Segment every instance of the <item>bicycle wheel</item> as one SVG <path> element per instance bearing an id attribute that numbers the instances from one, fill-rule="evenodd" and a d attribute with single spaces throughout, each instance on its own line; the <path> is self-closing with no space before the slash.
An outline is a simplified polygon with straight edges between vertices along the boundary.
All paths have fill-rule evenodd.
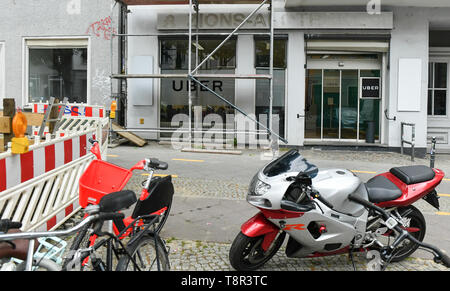
<path id="1" fill-rule="evenodd" d="M 165 246 L 161 239 L 149 233 L 144 235 L 138 240 L 127 246 L 127 250 L 131 256 L 135 261 L 141 270 L 152 271 L 170 271 L 170 265 L 167 250 L 166 252 Z M 124 254 L 120 259 L 117 266 L 117 271 L 136 271 L 137 268 L 130 257 L 128 255 Z"/>
<path id="2" fill-rule="evenodd" d="M 74 261 L 74 257 L 76 250 L 81 249 L 88 248 L 90 244 L 90 234 L 89 229 L 91 228 L 91 224 L 88 224 L 82 228 L 76 235 L 72 243 L 69 251 L 66 255 L 63 261 L 62 269 L 66 271 L 71 270 L 77 269 L 79 270 L 83 270 L 85 266 L 83 265 L 81 260 L 77 261 Z"/>
<path id="3" fill-rule="evenodd" d="M 32 271 L 61 271 L 61 266 L 51 260 L 45 259 L 33 259 L 32 266 Z M 25 271 L 26 267 L 26 262 L 23 262 L 18 265 L 17 266 L 15 271 Z"/>

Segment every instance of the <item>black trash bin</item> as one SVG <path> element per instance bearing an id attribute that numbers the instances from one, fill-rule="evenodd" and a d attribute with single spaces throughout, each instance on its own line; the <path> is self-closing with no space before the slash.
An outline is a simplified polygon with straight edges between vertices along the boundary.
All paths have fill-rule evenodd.
<path id="1" fill-rule="evenodd" d="M 366 124 L 367 125 L 366 130 L 366 143 L 374 143 L 375 141 L 375 122 L 373 121 L 367 121 Z"/>

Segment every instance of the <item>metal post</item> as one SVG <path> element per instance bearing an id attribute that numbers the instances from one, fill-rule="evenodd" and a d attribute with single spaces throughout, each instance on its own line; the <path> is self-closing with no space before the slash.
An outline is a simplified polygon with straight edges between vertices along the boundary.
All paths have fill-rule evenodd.
<path id="1" fill-rule="evenodd" d="M 431 143 L 430 160 L 430 168 L 434 168 L 435 164 L 435 151 L 436 141 L 436 137 L 433 136 L 432 139 Z"/>
<path id="2" fill-rule="evenodd" d="M 273 70 L 274 62 L 274 9 L 273 0 L 271 0 L 269 10 L 270 8 L 270 51 L 269 74 L 271 77 L 270 81 L 269 104 L 269 129 L 271 133 L 270 136 L 270 141 L 271 147 L 273 154 L 278 150 L 278 146 L 274 143 L 278 143 L 278 139 L 273 139 L 273 104 L 274 82 L 274 68 Z"/>
<path id="3" fill-rule="evenodd" d="M 415 155 L 415 126 L 416 125 L 412 124 L 412 132 L 411 149 L 411 161 L 414 161 Z"/>
<path id="4" fill-rule="evenodd" d="M 29 240 L 28 250 L 28 254 L 25 267 L 25 271 L 32 271 L 34 255 L 35 240 L 34 239 L 30 239 L 32 240 Z"/>
<path id="5" fill-rule="evenodd" d="M 244 115 L 249 119 L 257 124 L 261 127 L 265 129 L 282 141 L 287 144 L 287 140 L 281 137 L 277 134 L 272 132 L 265 126 L 261 123 L 259 122 L 255 119 L 251 117 L 245 112 L 238 107 L 233 104 L 208 87 L 206 86 L 193 76 L 190 76 L 190 79 L 197 83 L 197 85 L 203 88 L 208 91 L 239 112 Z"/>
<path id="6" fill-rule="evenodd" d="M 192 74 L 191 73 L 192 65 L 191 63 L 192 59 L 191 53 L 192 43 L 192 4 L 193 6 L 192 0 L 189 0 L 189 30 L 188 51 L 188 75 Z M 188 77 L 188 92 L 189 104 L 188 108 L 189 112 L 189 142 L 190 148 L 192 145 L 192 98 L 191 85 L 191 81 Z"/>
<path id="7" fill-rule="evenodd" d="M 402 121 L 401 126 L 401 136 L 400 134 L 401 138 L 401 155 L 405 154 L 404 153 L 403 145 L 404 139 L 403 140 L 404 127 L 403 129 L 404 124 Z"/>

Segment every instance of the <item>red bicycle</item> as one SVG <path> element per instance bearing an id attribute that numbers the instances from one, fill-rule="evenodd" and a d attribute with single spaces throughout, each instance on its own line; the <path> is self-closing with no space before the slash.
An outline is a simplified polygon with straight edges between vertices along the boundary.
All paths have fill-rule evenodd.
<path id="1" fill-rule="evenodd" d="M 107 196 L 136 197 L 136 194 L 130 190 L 123 190 L 135 170 L 143 170 L 148 172 L 148 177 L 143 184 L 143 188 L 131 215 L 122 219 L 114 219 L 112 225 L 114 235 L 118 236 L 121 240 L 127 238 L 131 237 L 140 230 L 149 230 L 149 223 L 153 224 L 153 232 L 149 235 L 158 237 L 159 233 L 167 220 L 170 212 L 174 191 L 171 176 L 159 177 L 153 176 L 155 170 L 168 170 L 168 164 L 157 159 L 153 158 L 141 160 L 130 169 L 126 169 L 102 160 L 100 146 L 97 141 L 90 139 L 89 141 L 92 145 L 91 152 L 98 158 L 91 162 L 80 178 L 79 183 L 79 203 L 81 207 L 85 209 L 91 205 L 98 205 L 101 199 Z M 88 251 L 93 248 L 98 237 L 92 227 L 88 225 L 78 233 L 73 242 L 70 248 L 72 255 L 74 251 L 82 249 Z M 80 265 L 83 267 L 88 263 L 89 256 L 85 257 Z M 134 249 L 138 249 L 139 240 L 135 244 L 130 246 L 132 254 Z M 111 248 L 108 249 L 107 257 L 112 260 Z M 74 258 L 69 256 L 64 263 L 73 262 Z M 159 220 L 152 219 L 157 215 Z M 156 245 L 152 246 L 156 249 Z"/>

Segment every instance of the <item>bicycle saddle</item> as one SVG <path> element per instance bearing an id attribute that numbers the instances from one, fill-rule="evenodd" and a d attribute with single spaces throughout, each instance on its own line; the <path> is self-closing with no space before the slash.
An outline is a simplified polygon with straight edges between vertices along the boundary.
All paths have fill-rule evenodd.
<path id="1" fill-rule="evenodd" d="M 27 258 L 28 248 L 29 244 L 29 240 L 23 239 L 20 239 L 12 241 L 15 245 L 15 248 L 10 244 L 6 242 L 0 242 L 0 259 L 3 258 L 16 258 L 25 261 Z M 21 232 L 20 230 L 16 229 L 12 229 L 7 232 L 8 234 Z M 38 244 L 36 239 L 35 241 L 35 247 L 34 252 L 38 248 Z"/>
<path id="2" fill-rule="evenodd" d="M 106 213 L 111 213 L 126 209 L 137 202 L 137 198 L 135 193 L 129 189 L 124 191 L 114 192 L 109 194 L 102 197 L 99 203 L 100 211 Z"/>

